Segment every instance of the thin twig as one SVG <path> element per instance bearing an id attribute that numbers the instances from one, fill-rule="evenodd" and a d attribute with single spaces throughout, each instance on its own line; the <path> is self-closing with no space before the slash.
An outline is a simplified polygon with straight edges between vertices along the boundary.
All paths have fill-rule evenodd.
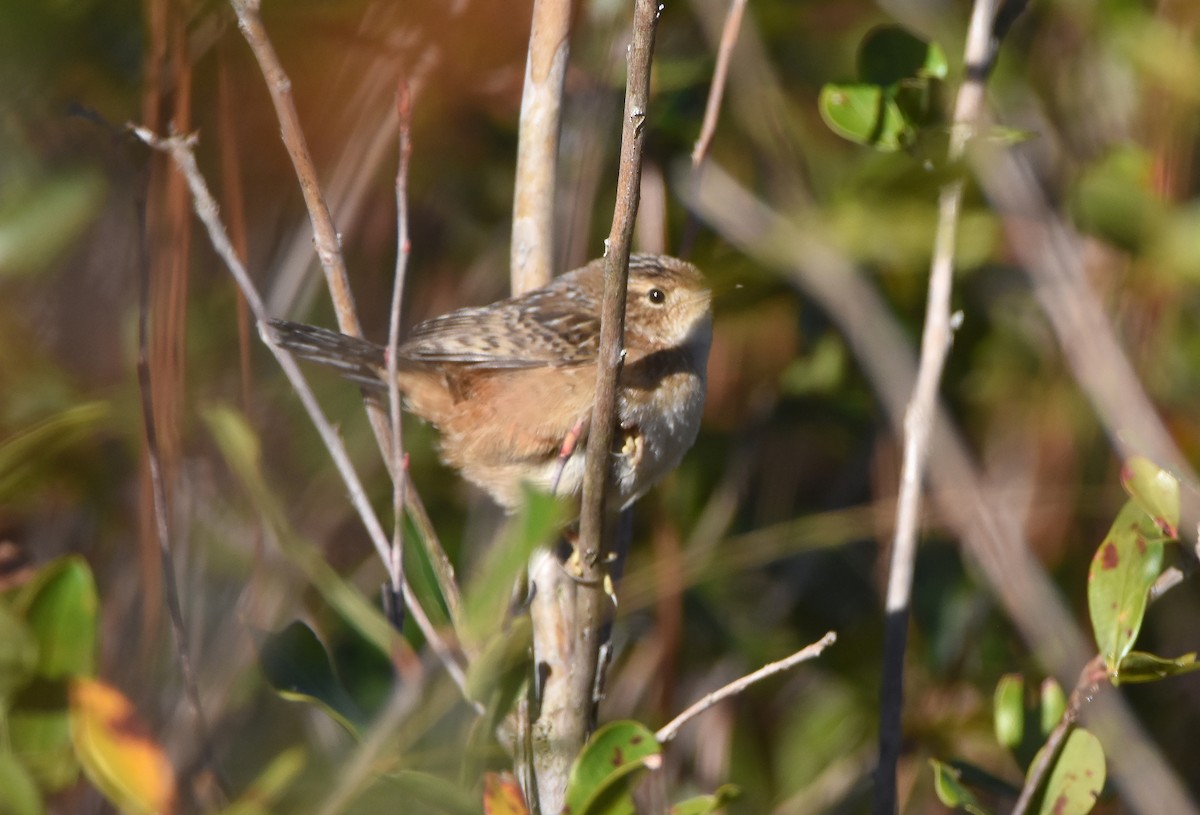
<path id="1" fill-rule="evenodd" d="M 649 95 L 650 69 L 659 11 L 658 0 L 637 0 L 634 9 L 632 39 L 628 49 L 628 74 L 615 212 L 610 235 L 605 244 L 606 256 L 596 391 L 588 442 L 580 521 L 580 536 L 577 549 L 580 589 L 577 596 L 576 657 L 579 661 L 572 679 L 574 698 L 579 707 L 583 727 L 576 735 L 582 742 L 593 707 L 592 695 L 597 666 L 599 640 L 597 636 L 611 603 L 602 590 L 606 556 L 611 546 L 617 508 L 606 506 L 616 414 L 616 391 L 619 371 L 624 355 L 623 342 L 629 256 L 640 190 L 641 160 Z"/>
<path id="2" fill-rule="evenodd" d="M 197 737 L 204 762 L 212 771 L 222 795 L 228 798 L 228 786 L 213 750 L 210 731 L 204 711 L 190 654 L 174 565 L 168 516 L 168 505 L 161 466 L 148 351 L 150 265 L 143 259 L 140 277 L 137 371 L 142 409 L 144 436 L 152 495 L 156 537 L 159 551 L 165 598 L 186 698 L 195 718 Z"/>
<path id="3" fill-rule="evenodd" d="M 716 128 L 733 50 L 740 30 L 746 4 L 746 0 L 732 0 L 723 28 L 713 75 L 700 134 L 695 144 L 691 157 L 693 167 L 698 168 L 707 156 Z"/>
<path id="4" fill-rule="evenodd" d="M 880 719 L 880 756 L 876 773 L 874 814 L 891 815 L 897 810 L 896 772 L 901 746 L 904 659 L 923 484 L 937 405 L 939 385 L 952 340 L 951 293 L 957 228 L 964 181 L 958 177 L 944 186 L 940 194 L 938 219 L 917 378 L 904 422 L 905 435 L 901 478 L 885 608 L 886 612 Z M 965 76 L 956 100 L 949 152 L 950 164 L 960 161 L 982 107 L 986 65 L 989 59 L 996 0 L 976 0 L 968 30 L 965 51 Z"/>
<path id="5" fill-rule="evenodd" d="M 391 304 L 387 353 L 387 374 L 393 482 L 393 534 L 389 558 L 387 562 L 393 601 L 398 598 L 404 578 L 403 556 L 405 491 L 408 480 L 402 441 L 401 403 L 397 366 L 402 301 L 407 265 L 410 254 L 407 205 L 407 177 L 411 151 L 410 129 L 411 123 L 411 98 L 407 84 L 402 81 L 397 92 L 396 107 L 399 120 L 398 153 L 398 166 L 395 184 L 397 211 L 397 255 Z M 393 624 L 399 626 L 403 616 L 400 609 L 392 608 Z"/>
<path id="6" fill-rule="evenodd" d="M 548 284 L 551 280 L 554 255 L 554 204 L 562 103 L 569 48 L 571 0 L 534 0 L 531 29 L 522 97 L 514 193 L 510 270 L 512 294 L 518 295 Z"/>
<path id="7" fill-rule="evenodd" d="M 294 102 L 291 81 L 282 66 L 259 16 L 260 0 L 231 0 L 240 29 L 255 55 L 265 79 L 280 126 L 283 141 L 296 173 L 310 218 L 316 250 L 326 277 L 340 331 L 359 338 L 362 334 L 337 231 L 323 195 Z"/>
<path id="8" fill-rule="evenodd" d="M 313 231 L 313 241 L 324 272 L 340 330 L 352 336 L 362 336 L 362 331 L 355 307 L 337 230 L 324 197 L 291 94 L 291 82 L 280 62 L 258 14 L 261 0 L 230 0 L 238 17 L 239 27 L 253 52 L 265 79 L 279 121 L 283 142 L 293 164 L 305 201 Z M 447 602 L 456 630 L 461 630 L 461 599 L 449 562 L 416 492 L 405 478 L 406 502 L 419 529 L 441 591 Z M 390 472 L 394 469 L 393 444 L 391 438 L 391 423 L 386 411 L 373 399 L 365 399 L 368 418 L 385 464 Z M 393 481 L 402 477 L 399 473 L 392 472 Z M 419 67 L 416 73 L 420 76 L 426 69 Z M 384 558 L 385 567 L 389 562 L 390 556 Z"/>
<path id="9" fill-rule="evenodd" d="M 342 478 L 352 503 L 359 515 L 381 559 L 386 562 L 390 555 L 390 545 L 338 433 L 325 416 L 292 355 L 278 345 L 269 323 L 261 297 L 232 246 L 219 216 L 217 207 L 197 166 L 193 152 L 194 137 L 178 136 L 163 138 L 142 127 L 131 126 L 132 131 L 150 147 L 169 154 L 184 175 L 191 190 L 195 211 L 208 230 L 210 240 L 241 289 L 254 316 L 261 338 L 279 363 L 318 432 Z M 465 692 L 465 672 L 451 649 L 431 623 L 407 582 L 403 579 L 401 586 L 404 599 L 418 626 L 456 684 Z"/>
<path id="10" fill-rule="evenodd" d="M 1108 678 L 1104 658 L 1098 655 L 1082 669 L 1058 723 L 1028 769 L 1025 782 L 1011 815 L 1025 815 L 1038 791 L 1043 787 L 1058 758 L 1066 739 L 1078 720 L 1084 706 L 1094 698 L 1101 682 Z"/>
<path id="11" fill-rule="evenodd" d="M 743 691 L 750 686 L 772 675 L 785 671 L 798 664 L 815 658 L 836 641 L 837 637 L 836 632 L 830 630 L 819 640 L 808 645 L 782 660 L 769 664 L 706 695 L 685 710 L 656 732 L 656 739 L 663 744 L 673 740 L 684 724 L 724 700 Z"/>

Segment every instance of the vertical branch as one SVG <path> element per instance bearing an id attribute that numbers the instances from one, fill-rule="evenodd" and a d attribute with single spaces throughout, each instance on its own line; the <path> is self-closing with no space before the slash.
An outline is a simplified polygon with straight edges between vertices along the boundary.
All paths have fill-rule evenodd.
<path id="1" fill-rule="evenodd" d="M 876 770 L 874 815 L 893 815 L 897 810 L 896 772 L 901 745 L 904 659 L 923 482 L 937 407 L 939 384 L 953 336 L 950 302 L 957 227 L 963 189 L 961 177 L 944 185 L 939 198 L 939 212 L 918 371 L 914 391 L 904 419 L 905 438 L 895 534 L 892 545 L 885 610 L 885 634 L 881 696 L 879 762 Z M 996 0 L 975 0 L 965 48 L 965 76 L 956 100 L 949 152 L 950 163 L 960 161 L 982 106 L 985 80 L 991 62 Z"/>
<path id="2" fill-rule="evenodd" d="M 293 99 L 291 81 L 282 66 L 259 16 L 260 0 L 231 0 L 241 31 L 254 53 L 266 81 L 281 129 L 282 138 L 298 178 L 313 230 L 315 247 L 327 280 L 340 330 L 344 333 L 357 337 L 362 335 L 338 234 L 321 189 Z"/>
<path id="3" fill-rule="evenodd" d="M 161 461 L 150 358 L 149 320 L 150 304 L 150 258 L 142 257 L 139 291 L 138 341 L 137 369 L 149 481 L 152 497 L 152 512 L 165 600 L 185 694 L 194 717 L 200 753 L 206 765 L 213 773 L 224 796 L 226 786 L 212 747 L 210 732 L 203 709 L 189 648 L 170 542 L 169 508 Z"/>
<path id="4" fill-rule="evenodd" d="M 392 297 L 387 350 L 387 377 L 389 416 L 391 431 L 391 454 L 393 481 L 393 509 L 394 525 L 389 559 L 386 564 L 390 579 L 389 616 L 398 631 L 402 626 L 402 615 L 399 603 L 403 581 L 403 540 L 405 495 L 407 480 L 402 441 L 401 400 L 399 391 L 397 365 L 402 299 L 410 248 L 407 211 L 407 179 L 411 148 L 410 132 L 411 118 L 411 98 L 408 84 L 402 81 L 397 91 L 396 106 L 399 121 L 398 152 L 398 167 L 395 184 L 397 211 L 397 256 Z"/>
<path id="5" fill-rule="evenodd" d="M 585 722 L 593 707 L 592 690 L 596 678 L 598 647 L 597 634 L 611 602 L 603 590 L 606 554 L 610 551 L 617 507 L 608 506 L 608 486 L 611 475 L 611 455 L 616 419 L 616 393 L 619 371 L 624 355 L 623 342 L 629 254 L 637 211 L 641 174 L 641 162 L 650 85 L 650 69 L 659 11 L 657 0 L 636 0 L 634 10 L 632 40 L 628 50 L 628 71 L 616 205 L 610 236 L 606 241 L 605 277 L 596 394 L 589 435 L 577 551 L 580 581 L 576 637 L 578 665 L 572 685 Z"/>
<path id="6" fill-rule="evenodd" d="M 733 50 L 740 28 L 747 0 L 732 0 L 722 31 L 714 73 L 706 105 L 701 131 L 691 155 L 692 166 L 698 170 L 708 153 L 716 128 Z"/>
<path id="7" fill-rule="evenodd" d="M 237 15 L 239 27 L 252 50 L 266 81 L 281 129 L 282 139 L 292 161 L 305 201 L 314 234 L 314 242 L 327 282 L 340 330 L 352 336 L 362 336 L 337 231 L 319 184 L 291 93 L 291 81 L 281 65 L 258 14 L 259 0 L 230 0 Z M 457 627 L 461 602 L 449 561 L 437 538 L 418 495 L 411 485 L 405 485 L 405 501 L 426 545 L 441 590 Z M 383 459 L 390 472 L 393 467 L 391 427 L 388 415 L 381 405 L 372 400 L 365 400 L 369 420 Z M 389 554 L 381 555 L 386 565 L 390 560 L 390 546 L 384 548 Z M 392 473 L 395 480 L 400 474 Z"/>
<path id="8" fill-rule="evenodd" d="M 616 507 L 605 507 L 615 420 L 617 375 L 622 361 L 628 262 L 638 203 L 645 118 L 649 94 L 650 66 L 658 15 L 658 0 L 636 0 L 627 64 L 628 72 L 615 212 L 606 248 L 597 387 L 587 448 L 579 538 L 574 554 L 578 573 L 567 579 L 557 559 L 548 555 L 535 560 L 530 576 L 537 586 L 531 611 L 535 621 L 535 652 L 542 679 L 540 715 L 533 729 L 533 759 L 538 811 L 557 814 L 562 808 L 570 766 L 586 740 L 594 714 L 601 631 L 611 604 L 604 590 L 607 554 L 615 527 Z"/>
<path id="9" fill-rule="evenodd" d="M 547 284 L 552 276 L 554 249 L 554 202 L 556 187 L 556 171 L 564 81 L 569 50 L 571 0 L 534 0 L 531 30 L 522 98 L 515 183 L 510 267 L 512 295 L 518 295 Z"/>

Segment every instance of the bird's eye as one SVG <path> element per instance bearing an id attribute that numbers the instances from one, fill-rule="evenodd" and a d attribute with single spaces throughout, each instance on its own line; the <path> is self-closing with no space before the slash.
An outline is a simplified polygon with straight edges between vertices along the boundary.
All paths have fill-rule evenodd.
<path id="1" fill-rule="evenodd" d="M 660 289 L 654 288 L 648 291 L 647 296 L 648 300 L 653 304 L 660 305 L 664 303 L 666 299 L 666 294 Z"/>

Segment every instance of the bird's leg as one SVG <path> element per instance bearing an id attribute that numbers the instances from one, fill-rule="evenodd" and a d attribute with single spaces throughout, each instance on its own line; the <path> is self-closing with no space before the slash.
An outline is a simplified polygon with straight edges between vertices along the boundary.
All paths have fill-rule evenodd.
<path id="1" fill-rule="evenodd" d="M 551 495 L 557 495 L 561 479 L 567 463 L 577 448 L 584 431 L 586 419 L 581 417 L 566 435 L 559 450 L 557 466 L 551 490 Z"/>

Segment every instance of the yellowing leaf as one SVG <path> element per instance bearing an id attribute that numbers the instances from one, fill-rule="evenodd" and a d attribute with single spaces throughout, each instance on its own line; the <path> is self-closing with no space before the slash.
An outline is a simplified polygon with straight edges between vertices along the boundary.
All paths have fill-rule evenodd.
<path id="1" fill-rule="evenodd" d="M 485 774 L 483 801 L 485 815 L 528 815 L 529 811 L 527 807 L 521 790 L 514 776 L 510 772 L 499 773 L 489 772 Z"/>
<path id="2" fill-rule="evenodd" d="M 163 750 L 146 732 L 138 719 L 132 703 L 117 689 L 95 680 L 79 679 L 70 684 L 71 735 L 77 755 L 89 780 L 126 815 L 149 815 L 172 812 L 175 804 L 175 782 L 173 770 Z"/>
<path id="3" fill-rule="evenodd" d="M 1098 739 L 1087 730 L 1080 728 L 1072 732 L 1068 738 L 1049 778 L 1039 815 L 1085 815 L 1094 807 L 1096 799 L 1105 783 L 1106 771 L 1104 753 Z"/>
<path id="4" fill-rule="evenodd" d="M 1178 537 L 1178 526 L 1180 518 L 1180 496 L 1179 483 L 1175 477 L 1146 458 L 1134 455 L 1124 463 L 1121 475 L 1122 484 L 1135 503 L 1148 513 L 1163 533 L 1172 538 Z"/>

